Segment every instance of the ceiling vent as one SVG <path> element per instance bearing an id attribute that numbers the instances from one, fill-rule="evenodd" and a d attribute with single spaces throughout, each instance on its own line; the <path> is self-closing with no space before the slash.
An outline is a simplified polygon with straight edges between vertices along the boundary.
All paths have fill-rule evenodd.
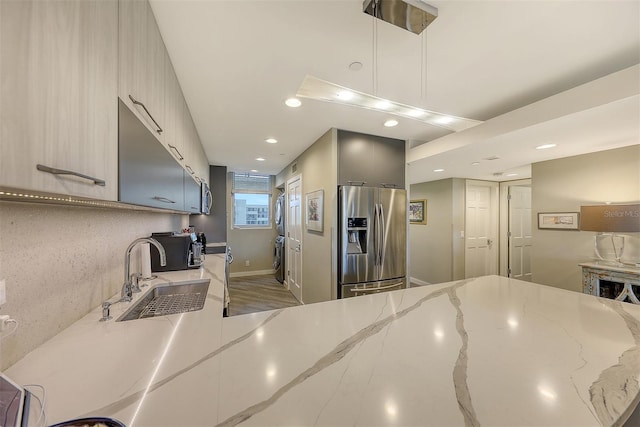
<path id="1" fill-rule="evenodd" d="M 377 18 L 414 33 L 419 34 L 430 24 L 436 19 L 438 13 L 436 8 L 425 3 L 420 0 L 364 0 L 363 7 L 364 12 Z"/>

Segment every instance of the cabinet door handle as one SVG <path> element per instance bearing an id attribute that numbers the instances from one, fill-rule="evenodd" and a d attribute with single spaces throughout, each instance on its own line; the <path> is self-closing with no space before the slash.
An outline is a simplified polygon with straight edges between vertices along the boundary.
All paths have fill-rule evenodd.
<path id="1" fill-rule="evenodd" d="M 188 165 L 185 165 L 185 169 L 191 174 L 193 175 L 194 173 L 193 169 Z"/>
<path id="2" fill-rule="evenodd" d="M 164 197 L 159 196 L 155 196 L 151 198 L 154 200 L 161 201 L 161 202 L 174 204 L 176 202 Z"/>
<path id="3" fill-rule="evenodd" d="M 151 119 L 157 128 L 156 132 L 160 134 L 164 131 L 163 130 L 157 122 L 143 103 L 134 99 L 129 93 L 129 97 L 134 104 L 142 107 L 146 113 Z"/>
<path id="4" fill-rule="evenodd" d="M 37 170 L 53 174 L 54 175 L 70 175 L 86 179 L 93 182 L 96 185 L 105 186 L 105 181 L 97 178 L 92 177 L 87 175 L 72 171 L 54 168 L 45 165 L 37 164 Z"/>
<path id="5" fill-rule="evenodd" d="M 356 186 L 364 186 L 368 183 L 365 181 L 347 181 L 349 185 Z"/>
<path id="6" fill-rule="evenodd" d="M 384 188 L 396 188 L 397 186 L 397 184 L 381 183 L 381 186 Z"/>
<path id="7" fill-rule="evenodd" d="M 170 144 L 167 145 L 171 148 L 169 149 L 173 150 L 176 154 L 177 152 L 177 157 L 174 153 L 174 156 L 178 158 L 178 160 L 184 160 L 184 158 L 176 147 Z"/>

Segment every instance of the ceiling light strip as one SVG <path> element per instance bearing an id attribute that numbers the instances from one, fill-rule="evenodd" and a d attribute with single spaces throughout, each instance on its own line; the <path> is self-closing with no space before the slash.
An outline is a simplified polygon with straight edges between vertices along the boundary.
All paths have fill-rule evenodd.
<path id="1" fill-rule="evenodd" d="M 414 107 L 404 104 L 388 100 L 372 95 L 357 91 L 307 75 L 296 94 L 299 97 L 369 109 L 412 119 L 434 126 L 447 129 L 456 132 L 467 129 L 482 123 L 480 121 L 454 116 Z"/>

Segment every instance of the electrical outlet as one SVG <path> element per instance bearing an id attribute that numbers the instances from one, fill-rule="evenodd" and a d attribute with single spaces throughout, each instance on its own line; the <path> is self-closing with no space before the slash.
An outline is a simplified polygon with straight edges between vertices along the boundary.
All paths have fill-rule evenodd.
<path id="1" fill-rule="evenodd" d="M 250 266 L 250 260 L 245 260 L 245 266 L 248 267 Z"/>

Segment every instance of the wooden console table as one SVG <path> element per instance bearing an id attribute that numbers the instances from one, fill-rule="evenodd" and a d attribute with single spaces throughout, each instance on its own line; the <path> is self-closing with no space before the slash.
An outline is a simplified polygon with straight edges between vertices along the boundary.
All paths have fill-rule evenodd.
<path id="1" fill-rule="evenodd" d="M 640 268 L 628 266 L 617 266 L 595 263 L 581 263 L 582 273 L 583 292 L 589 294 L 631 303 L 640 304 Z"/>

